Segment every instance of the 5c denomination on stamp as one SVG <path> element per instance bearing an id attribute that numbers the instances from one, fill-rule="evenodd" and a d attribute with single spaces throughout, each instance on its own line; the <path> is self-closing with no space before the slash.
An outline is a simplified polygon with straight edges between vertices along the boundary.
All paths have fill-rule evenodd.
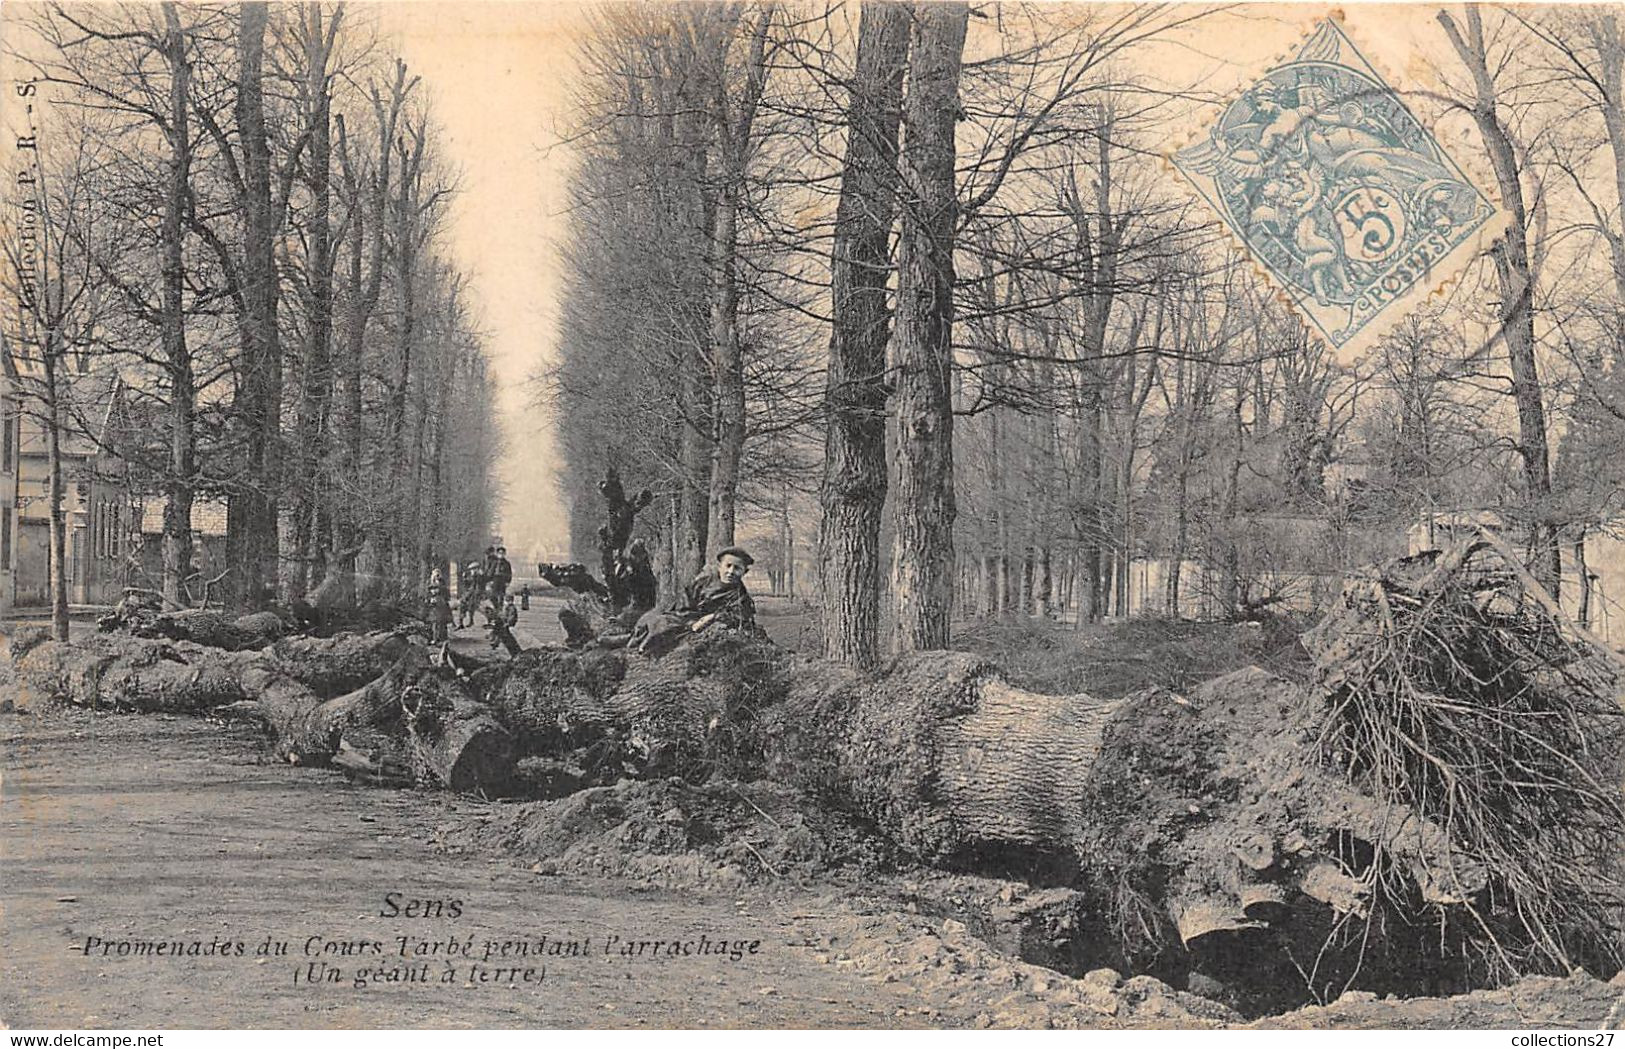
<path id="1" fill-rule="evenodd" d="M 1358 350 L 1450 276 L 1504 225 L 1504 216 L 1449 155 L 1332 19 L 1323 20 L 1295 57 L 1269 70 L 1231 102 L 1191 144 L 1171 154 L 1172 161 L 1310 325 L 1339 350 Z"/>

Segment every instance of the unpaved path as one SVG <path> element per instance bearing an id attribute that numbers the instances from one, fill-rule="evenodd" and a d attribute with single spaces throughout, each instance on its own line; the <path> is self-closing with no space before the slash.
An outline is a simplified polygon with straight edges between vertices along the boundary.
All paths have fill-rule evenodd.
<path id="1" fill-rule="evenodd" d="M 809 914 L 793 900 L 700 898 L 535 875 L 518 866 L 436 853 L 430 846 L 437 820 L 477 818 L 481 805 L 430 794 L 353 788 L 337 773 L 266 764 L 252 735 L 199 720 L 66 713 L 0 716 L 4 769 L 0 806 L 4 914 L 0 921 L 0 1021 L 16 1027 L 512 1027 L 567 1026 L 811 1027 L 960 1025 L 973 1013 L 923 1013 L 906 989 L 827 962 L 814 953 L 824 923 L 840 927 L 844 917 Z M 399 958 L 397 936 L 473 942 L 477 962 L 486 940 L 534 940 L 585 940 L 587 956 L 548 959 L 540 981 L 469 984 L 467 962 L 457 956 L 453 982 L 443 984 L 444 962 L 430 961 L 429 981 L 354 987 L 355 970 L 382 965 L 403 975 L 419 961 Z M 696 941 L 702 933 L 712 940 L 761 941 L 755 956 L 628 959 L 601 951 L 606 938 Z M 243 943 L 244 957 L 85 956 L 86 937 L 114 943 L 126 940 Z M 385 953 L 369 959 L 327 956 L 344 974 L 339 983 L 294 984 L 293 973 L 306 971 L 305 944 L 313 935 L 327 941 L 377 941 Z M 404 897 L 461 901 L 461 919 L 379 918 L 389 891 Z M 289 943 L 287 957 L 255 958 L 266 938 Z"/>

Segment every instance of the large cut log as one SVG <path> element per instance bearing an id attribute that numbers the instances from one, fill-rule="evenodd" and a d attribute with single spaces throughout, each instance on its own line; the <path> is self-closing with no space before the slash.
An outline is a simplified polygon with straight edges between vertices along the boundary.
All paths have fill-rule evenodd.
<path id="1" fill-rule="evenodd" d="M 287 634 L 286 624 L 272 612 L 260 612 L 234 617 L 213 610 L 188 609 L 143 616 L 128 620 L 124 625 L 125 632 L 137 637 L 192 642 L 203 646 L 234 651 L 261 649 Z"/>
<path id="2" fill-rule="evenodd" d="M 241 662 L 240 676 L 253 699 L 233 705 L 227 713 L 261 722 L 273 737 L 275 753 L 291 763 L 316 766 L 334 763 L 371 781 L 390 783 L 405 781 L 463 791 L 496 791 L 510 780 L 514 763 L 510 734 L 472 690 L 465 675 L 420 645 L 402 644 L 398 658 L 378 677 L 343 695 L 325 698 L 284 671 L 291 654 L 284 650 L 271 658 Z M 375 659 L 398 646 L 382 643 L 364 656 L 338 646 L 312 649 L 329 658 Z"/>
<path id="3" fill-rule="evenodd" d="M 190 642 L 137 638 L 119 634 L 96 634 L 72 644 L 39 639 L 11 655 L 22 705 L 61 702 L 79 706 L 143 712 L 202 713 L 247 701 L 271 708 L 315 703 L 355 685 L 376 679 L 406 651 L 409 642 L 394 634 L 352 635 L 328 639 L 287 639 L 260 651 L 231 652 Z"/>
<path id="4" fill-rule="evenodd" d="M 678 775 L 699 779 L 720 772 L 744 779 L 759 774 L 761 746 L 756 727 L 761 712 L 787 694 L 791 664 L 786 654 L 768 642 L 734 632 L 719 631 L 699 637 L 658 661 L 622 650 L 535 649 L 477 673 L 475 683 L 502 722 L 512 730 L 521 755 L 576 755 L 611 782 L 620 777 Z"/>
<path id="5" fill-rule="evenodd" d="M 362 687 L 377 679 L 398 662 L 413 645 L 404 633 L 391 631 L 362 634 L 342 634 L 331 637 L 292 637 L 275 642 L 265 652 L 265 656 L 281 672 L 297 680 L 324 697 L 337 696 Z"/>
<path id="6" fill-rule="evenodd" d="M 1433 900 L 1463 900 L 1484 887 L 1483 869 L 1453 850 L 1439 827 L 1364 797 L 1319 767 L 1304 689 L 1253 667 L 1207 682 L 1188 696 L 1153 689 L 1108 702 L 1083 694 L 1060 696 L 1031 693 L 1008 684 L 995 664 L 959 653 L 925 653 L 904 658 L 878 678 L 818 681 L 811 690 L 794 685 L 785 703 L 771 714 L 764 740 L 769 775 L 845 801 L 922 859 L 958 865 L 1001 856 L 1014 869 L 1046 858 L 1078 872 L 1107 872 L 1161 886 L 1165 911 L 1186 944 L 1209 933 L 1261 926 L 1270 901 L 1305 892 L 1304 880 L 1319 863 L 1361 879 L 1369 872 L 1343 853 L 1353 840 L 1381 850 Z"/>
<path id="7" fill-rule="evenodd" d="M 19 706 L 41 706 L 57 702 L 93 708 L 144 712 L 199 713 L 246 698 L 237 669 L 227 652 L 184 642 L 171 642 L 100 634 L 72 644 L 50 640 L 31 647 L 16 662 Z"/>

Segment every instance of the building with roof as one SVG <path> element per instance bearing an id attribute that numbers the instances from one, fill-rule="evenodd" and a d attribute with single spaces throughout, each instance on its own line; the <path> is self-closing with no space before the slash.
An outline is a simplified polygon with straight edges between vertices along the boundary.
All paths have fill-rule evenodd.
<path id="1" fill-rule="evenodd" d="M 113 369 L 104 369 L 65 376 L 62 413 L 64 423 L 58 446 L 62 462 L 68 604 L 112 604 L 125 584 L 120 567 L 131 546 L 137 519 L 128 466 L 112 451 L 109 435 L 127 398 L 127 386 Z M 23 406 L 16 420 L 16 529 L 12 560 L 12 597 L 16 607 L 38 607 L 50 604 L 50 457 L 47 425 L 38 413 Z"/>
<path id="2" fill-rule="evenodd" d="M 122 552 L 124 562 L 121 567 L 128 584 L 158 590 L 163 578 L 162 532 L 167 498 L 156 494 L 136 495 L 135 505 L 138 530 L 132 539 L 133 547 Z M 223 498 L 194 497 L 190 518 L 193 545 L 192 564 L 194 579 L 213 579 L 225 570 L 227 503 Z M 202 598 L 202 587 L 194 585 L 190 589 L 194 598 Z"/>

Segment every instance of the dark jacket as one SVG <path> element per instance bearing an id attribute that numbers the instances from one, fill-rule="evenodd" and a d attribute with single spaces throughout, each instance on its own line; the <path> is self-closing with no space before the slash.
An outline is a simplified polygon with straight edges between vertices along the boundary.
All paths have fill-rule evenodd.
<path id="1" fill-rule="evenodd" d="M 431 623 L 437 623 L 451 622 L 451 611 L 449 597 L 449 592 L 443 584 L 435 583 L 430 583 L 426 592 L 428 616 Z"/>
<path id="2" fill-rule="evenodd" d="M 675 611 L 695 618 L 715 614 L 717 623 L 737 628 L 748 628 L 754 625 L 754 604 L 742 580 L 725 584 L 712 569 L 708 569 L 701 572 L 685 589 L 683 606 Z"/>

